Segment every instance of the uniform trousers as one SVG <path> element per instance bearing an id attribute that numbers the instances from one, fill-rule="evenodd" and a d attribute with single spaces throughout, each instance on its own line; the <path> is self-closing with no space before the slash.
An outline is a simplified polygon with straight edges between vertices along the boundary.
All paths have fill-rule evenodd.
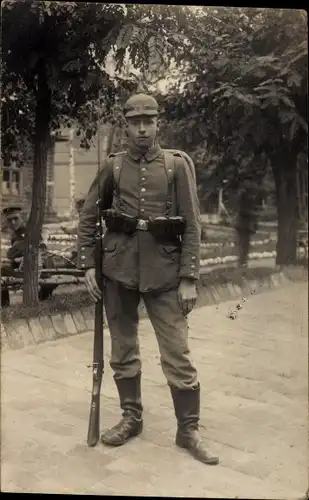
<path id="1" fill-rule="evenodd" d="M 138 306 L 142 297 L 149 317 L 155 333 L 159 349 L 162 369 L 169 385 L 181 389 L 189 389 L 197 387 L 198 383 L 196 369 L 192 361 L 188 344 L 188 323 L 181 310 L 176 289 L 166 291 L 141 293 L 137 290 L 131 290 L 116 282 L 106 279 L 104 285 L 104 300 L 106 315 L 111 337 L 111 356 L 110 365 L 114 373 L 114 379 L 130 378 L 134 377 L 142 371 L 142 365 L 138 337 Z"/>

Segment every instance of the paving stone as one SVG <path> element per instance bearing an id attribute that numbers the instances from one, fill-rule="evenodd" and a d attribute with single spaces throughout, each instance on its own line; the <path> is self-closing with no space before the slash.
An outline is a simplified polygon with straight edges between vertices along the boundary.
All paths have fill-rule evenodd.
<path id="1" fill-rule="evenodd" d="M 83 314 L 81 311 L 75 310 L 72 314 L 75 325 L 78 332 L 83 332 L 87 331 L 87 327 L 85 319 Z"/>
<path id="2" fill-rule="evenodd" d="M 253 294 L 257 293 L 259 290 L 259 280 L 251 280 L 250 283 L 250 293 Z"/>
<path id="3" fill-rule="evenodd" d="M 44 332 L 44 335 L 47 340 L 53 340 L 56 338 L 56 334 L 51 318 L 47 316 L 41 316 L 37 319 L 39 319 L 41 325 Z"/>
<path id="4" fill-rule="evenodd" d="M 42 326 L 41 322 L 40 322 L 39 318 L 29 318 L 28 321 L 33 337 L 36 343 L 39 343 L 45 340 L 46 340 L 45 333 Z"/>
<path id="5" fill-rule="evenodd" d="M 210 286 L 209 288 L 207 288 L 205 292 L 202 292 L 203 296 L 203 300 L 205 297 L 205 301 L 202 302 L 210 306 L 214 304 L 215 303 L 215 299 L 211 289 L 210 290 Z"/>
<path id="6" fill-rule="evenodd" d="M 212 286 L 211 289 L 210 289 L 215 301 L 215 303 L 219 303 L 220 301 L 220 294 L 218 290 L 218 287 L 214 286 Z"/>
<path id="7" fill-rule="evenodd" d="M 25 344 L 25 340 L 22 328 L 20 328 L 20 324 L 14 321 L 14 324 L 10 323 L 6 323 L 6 331 L 9 344 L 12 349 L 18 349 L 23 347 L 28 344 Z"/>
<path id="8" fill-rule="evenodd" d="M 71 314 L 65 314 L 63 318 L 64 320 L 65 327 L 68 334 L 76 334 L 77 332 L 77 330 Z"/>
<path id="9" fill-rule="evenodd" d="M 94 306 L 90 307 L 88 307 L 83 309 L 82 313 L 83 317 L 78 316 L 77 322 L 78 320 L 78 324 L 79 325 L 77 329 L 82 328 L 88 331 L 94 329 Z M 74 319 L 75 321 L 75 316 Z"/>
<path id="10" fill-rule="evenodd" d="M 216 291 L 220 299 L 219 302 L 223 302 L 230 299 L 227 288 L 225 286 L 221 286 L 216 287 Z"/>
<path id="11" fill-rule="evenodd" d="M 29 326 L 28 320 L 21 319 L 23 320 L 15 320 L 14 322 L 14 326 L 16 330 L 20 333 L 23 339 L 23 342 L 25 347 L 33 345 L 36 342 Z"/>
<path id="12" fill-rule="evenodd" d="M 235 291 L 236 297 L 239 297 L 240 298 L 244 296 L 243 292 L 240 286 L 236 284 L 233 284 L 234 289 Z"/>
<path id="13" fill-rule="evenodd" d="M 245 278 L 242 278 L 241 285 L 241 289 L 244 296 L 248 296 L 248 298 L 251 294 L 251 282 Z"/>
<path id="14" fill-rule="evenodd" d="M 231 282 L 228 282 L 227 284 L 227 288 L 229 292 L 230 298 L 233 299 L 233 298 L 237 298 L 237 292 L 235 288 Z"/>
<path id="15" fill-rule="evenodd" d="M 57 337 L 61 337 L 66 335 L 66 328 L 63 316 L 60 314 L 53 314 L 51 317 L 54 329 L 55 329 Z"/>

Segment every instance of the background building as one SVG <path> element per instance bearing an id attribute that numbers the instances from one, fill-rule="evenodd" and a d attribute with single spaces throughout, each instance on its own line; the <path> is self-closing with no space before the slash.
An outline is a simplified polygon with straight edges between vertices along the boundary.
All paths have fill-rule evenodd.
<path id="1" fill-rule="evenodd" d="M 55 215 L 62 216 L 69 215 L 72 205 L 72 197 L 78 198 L 86 195 L 91 183 L 95 176 L 98 168 L 98 136 L 93 137 L 91 149 L 87 150 L 80 147 L 80 138 L 73 135 L 73 140 L 70 140 L 70 129 L 63 129 L 58 136 L 51 139 L 48 150 L 47 173 L 47 192 L 46 215 Z M 32 174 L 32 153 L 23 156 L 28 157 L 19 169 L 14 161 L 10 165 L 2 164 L 2 206 L 15 203 L 21 204 L 26 212 L 30 211 L 33 175 Z M 111 150 L 110 142 L 111 125 L 102 125 L 100 132 L 100 152 L 101 162 Z"/>

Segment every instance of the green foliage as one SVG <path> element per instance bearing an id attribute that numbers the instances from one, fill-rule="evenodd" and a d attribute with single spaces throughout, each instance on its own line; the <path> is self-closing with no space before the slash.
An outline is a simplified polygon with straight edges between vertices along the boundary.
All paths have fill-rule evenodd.
<path id="1" fill-rule="evenodd" d="M 283 147 L 291 149 L 295 143 L 297 155 L 304 147 L 307 133 L 307 36 L 306 15 L 305 11 L 291 10 L 240 8 L 223 8 L 203 7 L 193 26 L 188 26 L 187 34 L 194 51 L 190 54 L 182 53 L 187 63 L 184 77 L 187 81 L 182 92 L 177 85 L 164 100 L 166 121 L 171 123 L 166 125 L 184 147 L 195 153 L 199 180 L 204 186 L 205 194 L 209 193 L 226 178 L 230 179 L 232 184 L 246 178 L 253 178 L 260 183 L 265 173 L 268 160 L 273 160 L 273 153 Z"/>
<path id="2" fill-rule="evenodd" d="M 48 85 L 52 94 L 52 104 L 50 130 L 57 132 L 63 126 L 70 126 L 74 121 L 79 132 L 82 146 L 88 148 L 96 131 L 98 119 L 106 119 L 113 115 L 113 109 L 117 97 L 120 101 L 134 90 L 136 83 L 134 79 L 125 80 L 119 77 L 112 78 L 106 65 L 107 57 L 112 52 L 116 63 L 116 70 L 120 71 L 126 57 L 130 58 L 133 66 L 153 74 L 164 61 L 168 64 L 169 59 L 176 50 L 177 40 L 173 38 L 173 33 L 181 30 L 182 12 L 187 9 L 176 6 L 162 6 L 107 4 L 44 2 L 29 0 L 19 0 L 14 2 L 8 1 L 2 6 L 2 49 L 3 57 L 2 80 L 3 84 L 2 103 L 2 151 L 7 161 L 17 152 L 25 149 L 24 144 L 33 143 L 37 85 L 37 72 L 40 61 L 44 60 Z"/>
<path id="3" fill-rule="evenodd" d="M 26 232 L 26 249 L 24 272 L 24 297 L 25 305 L 36 302 L 38 285 L 37 275 L 39 238 L 43 220 L 46 196 L 47 150 L 51 132 L 58 133 L 62 126 L 70 127 L 74 123 L 82 147 L 88 148 L 97 130 L 100 121 L 119 117 L 113 111 L 116 103 L 121 106 L 121 99 L 133 90 L 134 79 L 127 80 L 117 75 L 112 77 L 108 67 L 108 58 L 112 53 L 118 74 L 128 57 L 134 67 L 153 74 L 167 55 L 167 61 L 176 48 L 172 30 L 180 29 L 181 13 L 186 8 L 140 5 L 45 2 L 30 0 L 7 1 L 2 7 L 2 76 L 3 88 L 1 125 L 2 131 L 2 155 L 6 165 L 17 155 L 22 163 L 26 161 L 25 151 L 33 150 L 33 185 L 31 210 Z"/>

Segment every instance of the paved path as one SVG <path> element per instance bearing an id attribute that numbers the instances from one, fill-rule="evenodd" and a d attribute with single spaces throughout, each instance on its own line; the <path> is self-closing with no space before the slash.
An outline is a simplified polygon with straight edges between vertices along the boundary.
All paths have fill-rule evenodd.
<path id="1" fill-rule="evenodd" d="M 221 456 L 221 464 L 216 467 L 208 467 L 197 462 L 174 445 L 175 424 L 170 396 L 161 372 L 155 339 L 147 319 L 140 323 L 140 340 L 144 363 L 143 394 L 145 409 L 145 432 L 122 448 L 110 449 L 100 445 L 94 448 L 87 448 L 86 439 L 92 372 L 85 366 L 90 362 L 92 353 L 92 332 L 17 351 L 4 352 L 2 356 L 2 396 L 1 490 L 15 492 L 67 493 L 137 495 L 300 499 L 304 495 L 308 486 L 307 420 L 308 374 L 307 284 L 294 284 L 285 288 L 249 297 L 236 320 L 230 320 L 225 316 L 233 303 L 195 309 L 190 318 L 191 345 L 199 371 L 202 388 L 202 408 L 201 431 L 212 450 Z M 102 399 L 101 426 L 105 428 L 117 421 L 119 413 L 116 392 L 108 362 L 111 344 L 106 334 L 106 369 Z"/>

